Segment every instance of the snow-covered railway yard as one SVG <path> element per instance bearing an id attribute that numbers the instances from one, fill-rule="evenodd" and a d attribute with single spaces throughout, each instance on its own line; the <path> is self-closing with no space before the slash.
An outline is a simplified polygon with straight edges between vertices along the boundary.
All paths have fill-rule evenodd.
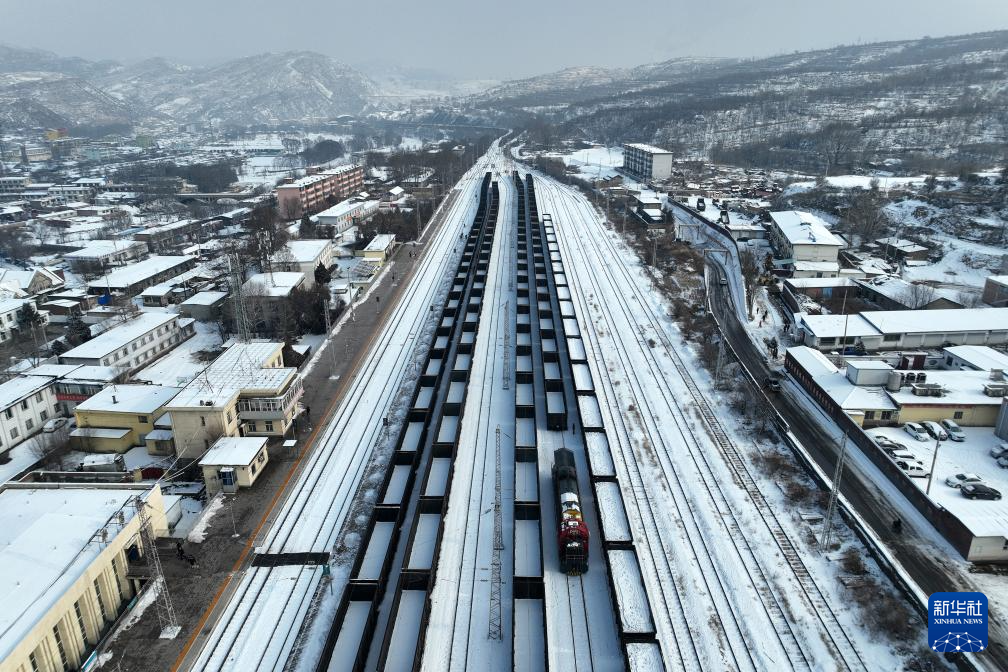
<path id="1" fill-rule="evenodd" d="M 583 196 L 544 177 L 525 178 L 495 145 L 457 186 L 436 236 L 383 331 L 379 333 L 266 533 L 215 621 L 193 670 L 531 670 L 885 669 L 893 656 L 856 624 L 852 610 L 836 607 L 837 590 L 798 539 L 799 530 L 765 498 L 729 423 L 719 419 L 706 387 L 633 254 L 616 241 Z M 573 571 L 558 540 L 560 530 L 554 450 L 571 450 L 580 519 L 588 533 L 587 572 Z"/>

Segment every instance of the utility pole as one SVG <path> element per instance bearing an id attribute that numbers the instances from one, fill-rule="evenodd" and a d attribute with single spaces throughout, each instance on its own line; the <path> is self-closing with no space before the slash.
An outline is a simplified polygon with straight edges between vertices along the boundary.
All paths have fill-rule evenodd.
<path id="1" fill-rule="evenodd" d="M 331 368 L 330 376 L 335 376 L 336 366 L 336 359 L 335 346 L 332 341 L 333 335 L 329 302 L 329 296 L 323 300 L 323 311 L 326 334 L 327 339 L 329 340 L 328 347 L 330 352 Z"/>
<path id="2" fill-rule="evenodd" d="M 155 602 L 162 638 L 174 638 L 178 633 L 180 628 L 157 551 L 150 521 L 146 511 L 146 504 L 141 496 L 136 496 L 133 501 L 140 524 L 140 536 L 145 558 L 151 570 L 151 579 L 154 584 L 153 589 L 158 591 Z"/>
<path id="3" fill-rule="evenodd" d="M 840 453 L 838 457 L 836 467 L 834 472 L 832 486 L 823 532 L 819 549 L 828 552 L 832 539 L 833 521 L 840 492 L 840 483 L 846 455 L 848 433 L 844 432 Z"/>
<path id="4" fill-rule="evenodd" d="M 241 342 L 248 343 L 251 339 L 251 331 L 245 305 L 245 298 L 242 292 L 241 269 L 240 259 L 236 253 L 228 256 L 228 263 L 231 276 L 231 280 L 234 305 L 236 328 Z"/>
<path id="5" fill-rule="evenodd" d="M 928 482 L 925 494 L 929 496 L 932 483 L 934 478 L 934 474 L 937 458 L 938 452 L 940 445 L 940 438 L 936 438 L 936 442 L 929 475 L 928 478 Z"/>

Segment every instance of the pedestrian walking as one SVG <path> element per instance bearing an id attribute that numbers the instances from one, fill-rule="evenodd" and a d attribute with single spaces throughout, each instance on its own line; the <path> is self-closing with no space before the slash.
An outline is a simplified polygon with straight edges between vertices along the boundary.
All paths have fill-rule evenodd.
<path id="1" fill-rule="evenodd" d="M 176 541 L 176 548 L 177 556 L 180 560 L 184 558 L 184 552 L 183 547 L 181 541 Z"/>

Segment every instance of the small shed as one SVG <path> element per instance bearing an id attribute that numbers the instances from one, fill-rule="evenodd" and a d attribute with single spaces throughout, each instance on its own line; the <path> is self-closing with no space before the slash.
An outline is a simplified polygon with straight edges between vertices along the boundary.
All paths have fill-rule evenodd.
<path id="1" fill-rule="evenodd" d="M 262 472 L 268 462 L 268 452 L 266 448 L 267 437 L 223 437 L 218 439 L 199 462 L 208 493 L 212 495 L 220 491 L 234 492 L 241 487 L 251 487 Z"/>

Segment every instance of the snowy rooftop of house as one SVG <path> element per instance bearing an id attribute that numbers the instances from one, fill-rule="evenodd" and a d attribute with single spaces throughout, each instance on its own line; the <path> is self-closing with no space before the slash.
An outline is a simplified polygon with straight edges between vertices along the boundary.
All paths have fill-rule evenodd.
<path id="1" fill-rule="evenodd" d="M 951 354 L 977 370 L 984 371 L 989 371 L 993 369 L 1000 369 L 1008 372 L 1008 354 L 993 349 L 988 346 L 970 345 L 960 345 L 943 348 L 945 352 Z"/>
<path id="2" fill-rule="evenodd" d="M 802 271 L 809 272 L 813 271 L 820 272 L 837 272 L 839 269 L 839 263 L 834 261 L 812 261 L 798 260 L 793 262 L 793 266 L 796 271 Z"/>
<path id="3" fill-rule="evenodd" d="M 188 408 L 199 407 L 203 401 L 218 406 L 226 404 L 236 395 L 244 391 L 275 391 L 287 385 L 288 381 L 297 375 L 295 368 L 263 368 L 264 364 L 273 357 L 284 344 L 277 342 L 234 343 L 189 383 L 167 404 L 167 408 Z"/>
<path id="4" fill-rule="evenodd" d="M 979 308 L 973 309 L 915 310 L 891 311 L 868 311 L 860 314 L 881 333 L 950 333 L 972 331 L 985 331 L 1008 330 L 1008 308 Z"/>
<path id="5" fill-rule="evenodd" d="M 146 487 L 120 487 L 64 486 L 54 488 L 6 486 L 0 491 L 0 659 L 6 659 L 13 650 L 81 577 L 104 549 L 104 545 L 91 542 L 93 536 L 108 525 L 112 534 L 120 527 L 112 521 L 121 510 L 126 521 L 131 520 L 136 511 L 130 502 L 137 495 L 145 496 L 151 491 Z"/>
<path id="6" fill-rule="evenodd" d="M 792 244 L 811 244 L 842 247 L 842 241 L 831 233 L 825 222 L 817 216 L 807 211 L 785 211 L 771 212 L 770 215 L 775 224 Z"/>
<path id="7" fill-rule="evenodd" d="M 371 252 L 384 251 L 387 247 L 395 241 L 395 234 L 377 234 L 368 244 L 364 249 L 365 252 Z"/>
<path id="8" fill-rule="evenodd" d="M 288 188 L 298 188 L 311 185 L 323 180 L 334 175 L 346 173 L 358 167 L 354 164 L 349 164 L 340 166 L 322 171 L 318 173 L 301 178 L 291 183 L 277 186 L 277 189 Z"/>
<path id="9" fill-rule="evenodd" d="M 397 197 L 405 193 L 405 190 L 400 186 L 396 186 L 388 190 L 389 194 Z"/>
<path id="10" fill-rule="evenodd" d="M 187 256 L 152 256 L 145 260 L 132 263 L 109 273 L 105 276 L 89 283 L 92 287 L 103 286 L 114 288 L 125 288 L 137 283 L 142 282 L 156 275 L 195 259 L 197 257 Z"/>
<path id="11" fill-rule="evenodd" d="M 203 306 L 210 306 L 227 297 L 228 293 L 224 291 L 201 291 L 181 303 L 182 306 L 192 306 L 196 305 Z"/>
<path id="12" fill-rule="evenodd" d="M 129 322 L 99 334 L 90 340 L 64 353 L 62 357 L 75 358 L 100 359 L 127 345 L 148 332 L 156 329 L 178 318 L 177 314 L 158 312 L 142 312 Z"/>
<path id="13" fill-rule="evenodd" d="M 862 315 L 819 315 L 797 314 L 796 321 L 800 320 L 802 325 L 818 338 L 829 337 L 841 337 L 845 334 L 849 337 L 875 336 L 879 333 L 877 329 L 864 319 Z"/>
<path id="14" fill-rule="evenodd" d="M 47 376 L 30 376 L 14 378 L 0 384 L 0 411 L 5 410 L 23 399 L 44 389 L 50 385 L 53 379 Z"/>
<path id="15" fill-rule="evenodd" d="M 795 346 L 787 349 L 786 353 L 796 360 L 798 364 L 814 378 L 824 375 L 836 373 L 839 369 L 821 352 L 815 349 L 804 346 Z"/>
<path id="16" fill-rule="evenodd" d="M 173 230 L 185 228 L 191 224 L 193 220 L 185 219 L 169 223 L 148 227 L 138 233 L 151 234 L 169 232 Z"/>
<path id="17" fill-rule="evenodd" d="M 200 466 L 246 466 L 252 463 L 260 451 L 267 444 L 267 437 L 220 437 L 199 462 Z"/>
<path id="18" fill-rule="evenodd" d="M 93 411 L 150 414 L 158 410 L 179 393 L 182 388 L 140 384 L 112 385 L 78 404 L 77 409 L 84 411 Z"/>
<path id="19" fill-rule="evenodd" d="M 627 143 L 623 146 L 637 149 L 646 152 L 654 154 L 671 154 L 672 152 L 650 144 L 644 143 Z"/>
<path id="20" fill-rule="evenodd" d="M 927 383 L 941 385 L 943 389 L 943 396 L 928 396 L 914 395 L 911 387 L 903 387 L 897 392 L 887 393 L 894 401 L 902 406 L 956 405 L 961 406 L 1001 406 L 1004 397 L 993 397 L 984 393 L 984 384 L 991 382 L 989 373 L 985 371 L 929 371 L 927 373 Z"/>
<path id="21" fill-rule="evenodd" d="M 25 371 L 22 375 L 39 376 L 47 376 L 65 380 L 104 382 L 110 382 L 118 375 L 113 367 L 73 364 L 44 364 Z"/>
<path id="22" fill-rule="evenodd" d="M 348 199 L 336 204 L 314 216 L 314 218 L 336 218 L 344 216 L 359 208 L 366 208 L 370 206 L 377 206 L 377 201 L 363 201 L 355 199 Z"/>
<path id="23" fill-rule="evenodd" d="M 29 303 L 34 304 L 34 299 L 18 298 L 7 298 L 5 299 L 0 299 L 0 314 L 21 309 L 24 304 Z"/>
<path id="24" fill-rule="evenodd" d="M 863 360 L 852 360 L 846 361 L 846 365 L 851 368 L 859 370 L 892 370 L 892 366 L 885 361 L 872 359 L 867 359 Z"/>
<path id="25" fill-rule="evenodd" d="M 878 238 L 877 243 L 898 249 L 906 253 L 910 253 L 923 251 L 927 251 L 928 248 L 917 244 L 909 240 L 893 237 Z"/>
<path id="26" fill-rule="evenodd" d="M 303 272 L 273 272 L 271 273 L 260 273 L 250 276 L 243 287 L 243 291 L 252 296 L 262 296 L 281 297 L 289 295 L 292 290 L 303 283 L 305 276 Z"/>
<path id="27" fill-rule="evenodd" d="M 834 277 L 830 278 L 785 278 L 784 283 L 790 285 L 796 289 L 838 287 L 849 287 L 854 286 L 854 282 L 851 278 L 845 277 Z"/>
<path id="28" fill-rule="evenodd" d="M 852 410 L 895 410 L 896 406 L 886 395 L 882 386 L 870 387 L 854 385 L 846 376 L 845 371 L 838 369 L 822 352 L 803 346 L 788 348 L 787 352 L 841 408 Z"/>
<path id="29" fill-rule="evenodd" d="M 76 438 L 119 439 L 125 437 L 131 430 L 127 428 L 80 427 L 77 427 L 70 432 L 69 437 Z"/>
<path id="30" fill-rule="evenodd" d="M 294 262 L 299 263 L 313 262 L 319 258 L 327 248 L 332 246 L 332 240 L 314 239 L 297 239 L 288 241 L 285 246 L 290 252 Z M 273 261 L 281 261 L 283 256 L 283 250 L 273 254 Z"/>
<path id="31" fill-rule="evenodd" d="M 923 305 L 939 298 L 944 298 L 954 301 L 956 300 L 955 292 L 949 290 L 927 286 L 920 289 L 914 289 L 914 284 L 895 276 L 879 276 L 871 279 L 856 279 L 856 283 L 870 288 L 879 294 L 904 305 L 912 305 L 912 301 L 916 298 L 923 302 L 916 305 Z"/>
<path id="32" fill-rule="evenodd" d="M 130 249 L 143 244 L 133 241 L 111 240 L 97 239 L 87 241 L 82 249 L 63 254 L 64 258 L 76 259 L 74 258 L 88 259 L 105 256 L 113 255 Z"/>

